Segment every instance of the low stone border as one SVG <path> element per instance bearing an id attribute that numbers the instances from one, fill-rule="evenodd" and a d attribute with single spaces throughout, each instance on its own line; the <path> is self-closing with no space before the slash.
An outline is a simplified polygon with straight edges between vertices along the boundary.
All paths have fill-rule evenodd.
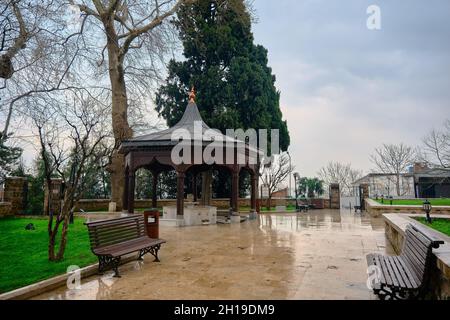
<path id="1" fill-rule="evenodd" d="M 22 300 L 30 298 L 65 285 L 70 274 L 67 273 L 48 279 L 23 287 L 1 294 L 0 295 L 0 300 Z M 97 274 L 98 270 L 98 263 L 92 265 L 81 268 L 80 273 L 81 279 L 83 279 L 91 276 Z M 137 259 L 137 255 L 133 254 L 123 258 L 121 264 L 122 265 Z"/>
<path id="2" fill-rule="evenodd" d="M 412 224 L 416 226 L 433 237 L 441 239 L 446 243 L 438 248 L 440 249 L 433 249 L 433 253 L 436 258 L 436 270 L 432 277 L 433 288 L 435 289 L 434 295 L 440 299 L 450 299 L 450 237 L 436 230 L 432 229 L 412 218 L 417 217 L 423 217 L 423 214 L 384 214 L 385 227 L 386 235 L 397 254 L 400 254 L 402 249 L 406 227 L 408 224 Z M 450 215 L 440 215 L 439 218 L 450 218 Z"/>
<path id="3" fill-rule="evenodd" d="M 423 214 L 422 206 L 418 205 L 397 205 L 381 204 L 374 200 L 370 199 L 365 199 L 366 207 L 367 212 L 373 217 L 380 217 L 384 214 L 396 213 L 417 214 Z M 450 215 L 450 206 L 433 206 L 432 215 Z"/>
<path id="4" fill-rule="evenodd" d="M 11 202 L 0 202 L 0 217 L 6 217 L 11 216 L 13 215 L 12 210 L 12 206 Z"/>

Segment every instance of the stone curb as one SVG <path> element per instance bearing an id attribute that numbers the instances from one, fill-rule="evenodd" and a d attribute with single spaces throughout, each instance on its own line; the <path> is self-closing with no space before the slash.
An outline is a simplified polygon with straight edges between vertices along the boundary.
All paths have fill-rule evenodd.
<path id="1" fill-rule="evenodd" d="M 49 279 L 43 280 L 39 282 L 23 287 L 1 294 L 0 295 L 0 300 L 24 300 L 38 295 L 65 285 L 70 274 L 63 274 Z M 98 263 L 81 268 L 80 271 L 81 279 L 83 279 L 91 276 L 97 274 L 98 270 Z M 132 256 L 127 256 L 122 259 L 121 265 L 129 262 L 135 260 L 137 256 L 131 255 Z"/>

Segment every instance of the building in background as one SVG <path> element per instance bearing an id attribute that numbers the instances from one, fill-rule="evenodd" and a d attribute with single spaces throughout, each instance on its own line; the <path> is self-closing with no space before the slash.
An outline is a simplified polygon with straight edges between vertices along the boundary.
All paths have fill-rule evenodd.
<path id="1" fill-rule="evenodd" d="M 450 169 L 434 168 L 430 168 L 421 163 L 415 163 L 408 172 L 400 174 L 400 195 L 397 194 L 396 185 L 396 174 L 375 173 L 371 173 L 353 182 L 355 188 L 366 183 L 369 187 L 369 197 L 373 198 L 385 196 L 383 197 L 406 198 L 433 198 L 450 197 Z"/>
<path id="2" fill-rule="evenodd" d="M 413 170 L 414 174 L 415 186 L 415 196 L 418 198 L 450 198 L 450 169 L 438 168 L 430 168 L 422 164 L 416 163 Z"/>
<path id="3" fill-rule="evenodd" d="M 373 198 L 382 197 L 382 196 L 387 197 L 391 196 L 397 198 L 415 198 L 414 179 L 413 174 L 409 173 L 405 173 L 400 175 L 400 195 L 397 194 L 396 185 L 396 174 L 371 173 L 357 180 L 353 183 L 355 186 L 359 186 L 363 184 L 369 185 L 369 197 Z"/>

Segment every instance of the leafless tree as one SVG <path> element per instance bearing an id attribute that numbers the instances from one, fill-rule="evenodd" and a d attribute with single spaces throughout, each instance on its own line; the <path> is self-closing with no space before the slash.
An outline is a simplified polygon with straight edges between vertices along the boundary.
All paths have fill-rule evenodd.
<path id="1" fill-rule="evenodd" d="M 447 119 L 444 123 L 443 127 L 437 130 L 433 129 L 428 135 L 423 138 L 423 148 L 419 149 L 422 155 L 422 159 L 431 167 L 444 168 L 450 168 L 450 119 Z"/>
<path id="2" fill-rule="evenodd" d="M 370 156 L 371 161 L 376 167 L 376 169 L 386 174 L 392 174 L 396 188 L 396 192 L 397 196 L 401 196 L 401 189 L 400 185 L 401 179 L 401 174 L 406 173 L 409 166 L 413 165 L 416 159 L 416 153 L 413 148 L 402 143 L 397 145 L 391 144 L 384 144 L 380 147 L 375 149 L 375 154 Z"/>
<path id="3" fill-rule="evenodd" d="M 86 80 L 75 74 L 79 71 L 82 75 L 81 55 L 83 52 L 78 43 L 79 37 L 75 37 L 68 28 L 65 18 L 67 9 L 59 2 L 50 0 L 36 1 L 10 0 L 4 8 L 4 19 L 0 20 L 0 24 L 11 27 L 3 28 L 4 43 L 2 47 L 2 55 L 14 68 L 13 72 L 3 79 L 3 83 L 0 87 L 1 96 L 0 103 L 0 113 L 5 114 L 0 144 L 10 135 L 10 128 L 13 121 L 13 111 L 18 117 L 29 114 L 30 99 L 38 95 L 45 95 L 51 92 L 61 92 L 67 89 L 84 86 Z"/>
<path id="4" fill-rule="evenodd" d="M 10 0 L 1 3 L 0 6 L 0 78 L 9 79 L 14 72 L 13 62 L 12 61 L 19 51 L 25 47 L 27 42 L 33 35 L 36 30 L 35 28 L 29 28 L 26 24 L 22 12 L 20 0 Z"/>
<path id="5" fill-rule="evenodd" d="M 341 195 L 353 195 L 353 188 L 352 183 L 363 176 L 363 171 L 352 168 L 350 163 L 346 164 L 332 161 L 327 164 L 326 166 L 321 168 L 318 173 L 319 178 L 324 181 L 326 187 L 327 186 L 336 183 L 340 185 Z"/>
<path id="6" fill-rule="evenodd" d="M 280 185 L 295 169 L 295 167 L 291 165 L 288 153 L 283 153 L 278 156 L 273 158 L 271 162 L 267 165 L 262 167 L 261 179 L 263 183 L 268 189 L 268 196 L 269 194 L 268 203 L 268 207 L 270 211 L 271 205 L 272 195 Z"/>
<path id="7" fill-rule="evenodd" d="M 99 158 L 108 156 L 107 138 L 111 135 L 103 124 L 108 118 L 110 107 L 98 104 L 98 100 L 94 100 L 89 95 L 78 92 L 69 95 L 65 102 L 57 101 L 50 105 L 47 98 L 44 106 L 36 99 L 32 100 L 35 105 L 31 116 L 36 127 L 40 148 L 40 155 L 43 160 L 46 185 L 46 189 L 50 190 L 51 178 L 56 176 L 62 179 L 64 186 L 60 209 L 55 213 L 50 204 L 57 199 L 52 199 L 52 192 L 48 192 L 46 202 L 50 205 L 45 209 L 49 215 L 48 230 L 49 237 L 48 256 L 50 261 L 58 261 L 63 259 L 66 246 L 69 221 L 71 215 L 82 194 L 87 167 L 87 163 L 93 164 L 100 163 Z M 56 245 L 58 233 L 62 233 L 57 247 Z"/>
<path id="8" fill-rule="evenodd" d="M 107 75 L 112 92 L 112 125 L 115 141 L 115 150 L 110 164 L 112 192 L 112 201 L 117 203 L 118 208 L 122 207 L 121 198 L 123 193 L 124 177 L 124 160 L 122 155 L 118 154 L 117 150 L 121 142 L 132 137 L 133 133 L 132 127 L 129 122 L 129 116 L 139 104 L 144 105 L 152 83 L 160 77 L 160 67 L 164 66 L 164 59 L 174 42 L 173 37 L 172 27 L 167 20 L 182 4 L 190 0 L 167 0 L 161 1 L 125 0 L 98 0 L 86 1 L 69 0 L 70 4 L 81 12 L 80 31 L 83 35 L 85 43 L 89 43 L 92 53 L 88 58 L 92 61 L 91 66 L 97 70 L 98 76 Z M 144 100 L 139 103 L 139 96 Z"/>

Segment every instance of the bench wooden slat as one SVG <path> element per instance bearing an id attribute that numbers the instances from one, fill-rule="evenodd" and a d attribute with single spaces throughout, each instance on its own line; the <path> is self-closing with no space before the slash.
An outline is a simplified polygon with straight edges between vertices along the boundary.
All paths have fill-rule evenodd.
<path id="1" fill-rule="evenodd" d="M 387 284 L 393 284 L 392 278 L 391 277 L 387 271 L 386 265 L 385 264 L 383 260 L 382 261 L 382 256 L 378 255 L 375 258 L 376 261 L 378 266 L 380 267 L 382 274 L 383 272 L 384 278 Z"/>
<path id="2" fill-rule="evenodd" d="M 399 260 L 399 257 L 391 256 L 393 257 L 388 257 L 391 261 L 392 264 L 396 266 L 395 267 L 398 271 L 402 279 L 403 285 L 404 286 L 411 289 L 413 288 L 413 285 L 411 281 L 412 276 L 411 272 L 403 267 Z"/>
<path id="3" fill-rule="evenodd" d="M 127 225 L 140 225 L 143 220 L 144 219 L 138 219 L 132 218 L 134 219 L 124 220 L 123 220 L 119 222 L 113 223 L 110 225 L 107 224 L 97 225 L 88 226 L 89 229 L 102 230 L 108 230 Z"/>
<path id="4" fill-rule="evenodd" d="M 116 233 L 122 231 L 130 230 L 136 232 L 140 232 L 138 233 L 146 232 L 143 230 L 145 230 L 143 226 L 138 226 L 135 224 L 133 225 L 125 225 L 118 228 L 112 228 L 109 230 L 90 230 L 90 234 L 91 233 L 95 236 L 99 237 L 103 235 L 107 235 Z"/>
<path id="5" fill-rule="evenodd" d="M 378 256 L 379 255 L 375 253 L 373 254 L 371 253 L 366 256 L 367 260 L 367 265 L 370 266 L 374 266 L 379 267 L 381 266 L 377 263 L 377 259 L 376 256 Z M 382 283 L 386 282 L 383 272 L 380 272 L 380 279 Z"/>
<path id="6" fill-rule="evenodd" d="M 89 227 L 94 227 L 115 225 L 128 222 L 128 221 L 133 220 L 144 220 L 144 216 L 142 215 L 135 215 L 133 216 L 129 216 L 118 218 L 106 220 L 92 221 L 85 224 Z"/>
<path id="7" fill-rule="evenodd" d="M 380 259 L 384 265 L 384 266 L 386 269 L 388 275 L 390 276 L 392 283 L 395 287 L 399 287 L 400 285 L 395 273 L 391 266 L 389 260 L 385 258 L 387 257 L 381 256 Z"/>
<path id="8" fill-rule="evenodd" d="M 423 277 L 423 273 L 424 271 L 423 267 L 419 266 L 417 261 L 412 254 L 406 254 L 402 256 L 402 258 L 404 261 L 409 267 L 415 276 L 419 279 L 419 283 L 421 283 Z M 406 252 L 408 251 L 405 248 Z"/>
<path id="9" fill-rule="evenodd" d="M 412 286 L 412 288 L 418 288 L 420 285 L 420 280 L 417 276 L 415 272 L 411 269 L 410 265 L 406 263 L 402 257 L 396 257 L 398 262 L 400 263 L 404 270 L 407 270 L 409 275 L 410 275 L 409 280 Z"/>
<path id="10" fill-rule="evenodd" d="M 413 236 L 409 236 L 406 241 L 406 244 L 408 244 L 411 246 L 419 253 L 425 258 L 428 253 L 429 247 L 431 246 L 431 242 L 428 243 L 428 245 L 425 245 L 420 238 Z"/>
<path id="11" fill-rule="evenodd" d="M 101 248 L 94 250 L 99 254 L 115 256 L 119 256 L 127 254 L 131 252 L 135 252 L 143 247 L 149 247 L 165 243 L 165 240 L 151 239 L 147 237 L 140 238 L 125 242 Z"/>
<path id="12" fill-rule="evenodd" d="M 413 244 L 407 243 L 403 249 L 405 253 L 404 255 L 406 255 L 410 257 L 411 259 L 411 261 L 415 262 L 416 266 L 421 268 L 424 264 L 424 262 L 426 259 L 426 255 L 423 255 L 419 253 L 414 249 Z"/>
<path id="13" fill-rule="evenodd" d="M 425 258 L 426 257 L 428 253 L 428 248 L 431 246 L 424 246 L 420 241 L 420 240 L 410 237 L 410 238 L 407 243 L 413 250 L 415 252 L 416 252 Z"/>
<path id="14" fill-rule="evenodd" d="M 93 233 L 92 236 L 94 239 L 100 242 L 103 240 L 108 241 L 108 239 L 117 238 L 121 237 L 122 236 L 126 237 L 128 235 L 141 236 L 145 235 L 145 230 L 144 228 L 136 229 L 136 227 L 132 228 L 128 227 L 121 229 L 117 229 L 112 232 L 104 233 Z"/>
<path id="15" fill-rule="evenodd" d="M 122 234 L 119 236 L 113 236 L 109 238 L 105 238 L 100 240 L 95 238 L 91 241 L 91 245 L 95 248 L 99 248 L 110 245 L 120 242 L 125 242 L 123 241 L 131 240 L 136 238 L 136 234 Z"/>
<path id="16" fill-rule="evenodd" d="M 401 256 L 407 261 L 408 261 L 413 270 L 417 275 L 419 279 L 422 278 L 422 274 L 424 270 L 424 266 L 423 262 L 421 262 L 419 257 L 417 257 L 410 247 L 409 245 L 404 247 L 402 253 L 404 252 L 405 253 Z"/>
<path id="17" fill-rule="evenodd" d="M 377 267 L 381 268 L 379 263 L 377 259 L 378 254 L 371 254 L 367 255 L 367 262 L 369 266 L 377 266 Z M 380 268 L 380 280 L 383 284 L 384 282 L 385 284 L 386 280 L 383 273 Z"/>
<path id="18" fill-rule="evenodd" d="M 387 256 L 385 257 L 384 257 L 391 271 L 394 275 L 397 280 L 398 286 L 399 288 L 407 286 L 404 279 L 408 277 L 407 276 L 403 270 L 398 268 L 397 266 L 391 257 Z"/>
<path id="19" fill-rule="evenodd" d="M 131 222 L 133 223 L 127 224 L 123 224 L 110 227 L 112 228 L 107 228 L 101 227 L 103 228 L 98 228 L 94 227 L 89 229 L 89 232 L 98 235 L 113 233 L 118 231 L 127 229 L 134 230 L 132 229 L 137 230 L 142 229 L 142 231 L 144 227 L 143 224 L 135 221 Z"/>
<path id="20" fill-rule="evenodd" d="M 410 235 L 414 240 L 419 240 L 423 245 L 424 246 L 428 248 L 432 243 L 432 240 L 428 238 L 427 238 L 422 234 L 419 232 L 414 232 L 413 229 L 410 228 L 406 230 L 406 233 Z"/>

